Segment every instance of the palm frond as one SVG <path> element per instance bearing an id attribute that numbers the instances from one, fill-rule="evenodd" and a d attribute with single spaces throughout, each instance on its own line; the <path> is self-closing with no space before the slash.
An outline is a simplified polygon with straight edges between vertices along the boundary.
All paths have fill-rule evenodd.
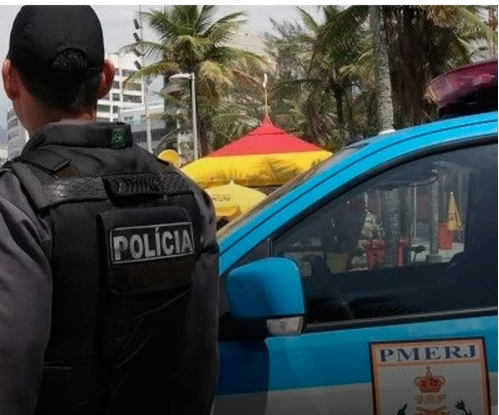
<path id="1" fill-rule="evenodd" d="M 141 12 L 141 15 L 148 25 L 158 37 L 162 40 L 170 38 L 172 36 L 174 36 L 177 31 L 174 22 L 171 22 L 171 15 L 169 9 L 165 8 L 159 11 L 159 9 Z"/>
<path id="2" fill-rule="evenodd" d="M 197 68 L 197 75 L 199 79 L 199 82 L 204 82 L 208 81 L 221 86 L 228 86 L 233 83 L 224 71 L 221 66 L 214 62 L 206 60 L 200 63 Z"/>
<path id="3" fill-rule="evenodd" d="M 206 29 L 212 20 L 216 12 L 217 8 L 217 6 L 211 5 L 205 5 L 201 7 L 201 8 L 198 19 L 196 23 L 196 28 L 198 32 L 199 33 L 203 33 Z"/>
<path id="4" fill-rule="evenodd" d="M 155 60 L 162 58 L 172 52 L 168 45 L 166 45 L 163 43 L 141 40 L 141 41 L 129 44 L 124 46 L 119 49 L 119 52 L 124 52 L 126 53 L 133 52 L 135 49 L 142 53 L 146 56 L 154 61 Z"/>
<path id="5" fill-rule="evenodd" d="M 268 62 L 261 56 L 253 52 L 246 50 L 233 47 L 226 46 L 222 46 L 212 50 L 207 53 L 207 57 L 215 58 L 226 65 L 237 63 L 244 63 L 257 68 L 262 68 L 267 66 Z"/>
<path id="6" fill-rule="evenodd" d="M 344 50 L 348 50 L 355 41 L 367 19 L 368 15 L 368 6 L 350 6 L 333 17 L 330 21 L 326 22 L 318 37 L 316 46 L 312 60 L 314 60 L 318 53 L 324 53 L 328 51 L 333 44 L 338 48 L 340 47 Z"/>
<path id="7" fill-rule="evenodd" d="M 227 22 L 218 24 L 209 31 L 205 33 L 205 36 L 215 45 L 221 44 L 225 43 L 233 38 L 234 34 L 237 33 L 240 27 L 241 23 L 236 21 L 231 21 Z"/>
<path id="8" fill-rule="evenodd" d="M 320 29 L 321 25 L 313 18 L 311 14 L 310 14 L 302 8 L 301 7 L 297 7 L 300 16 L 303 23 L 310 32 L 317 33 Z"/>
<path id="9" fill-rule="evenodd" d="M 491 28 L 487 24 L 468 8 L 464 6 L 453 6 L 458 8 L 458 14 L 462 20 L 469 28 L 473 28 L 476 32 L 477 36 L 486 38 L 490 42 L 495 42 L 497 45 L 498 37 L 498 33 Z"/>
<path id="10" fill-rule="evenodd" d="M 128 83 L 133 83 L 144 79 L 157 77 L 158 76 L 162 76 L 166 74 L 173 74 L 179 72 L 179 65 L 175 62 L 165 62 L 163 61 L 150 64 L 144 67 L 138 71 L 126 78 L 124 82 L 125 87 Z"/>
<path id="11" fill-rule="evenodd" d="M 273 88 L 268 92 L 274 97 L 278 97 L 288 95 L 295 95 L 301 91 L 305 87 L 316 87 L 321 85 L 321 80 L 314 78 L 303 78 L 301 79 L 296 79 L 279 83 Z"/>
<path id="12" fill-rule="evenodd" d="M 174 48 L 182 49 L 186 49 L 191 55 L 197 59 L 201 59 L 203 55 L 203 49 L 207 48 L 210 44 L 209 39 L 187 35 L 182 35 L 176 37 L 174 41 Z"/>
<path id="13" fill-rule="evenodd" d="M 224 16 L 211 24 L 204 32 L 204 36 L 209 36 L 212 31 L 219 25 L 225 24 L 228 23 L 235 23 L 241 26 L 245 24 L 246 24 L 246 20 L 241 20 L 242 17 L 246 17 L 246 12 L 236 12 Z"/>

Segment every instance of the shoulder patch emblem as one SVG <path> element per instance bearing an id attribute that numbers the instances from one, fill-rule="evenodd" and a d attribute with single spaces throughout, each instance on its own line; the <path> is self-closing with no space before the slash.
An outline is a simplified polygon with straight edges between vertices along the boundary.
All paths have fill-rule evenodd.
<path id="1" fill-rule="evenodd" d="M 125 144 L 125 135 L 123 130 L 121 129 L 113 129 L 111 135 L 110 147 L 114 149 L 124 148 Z"/>

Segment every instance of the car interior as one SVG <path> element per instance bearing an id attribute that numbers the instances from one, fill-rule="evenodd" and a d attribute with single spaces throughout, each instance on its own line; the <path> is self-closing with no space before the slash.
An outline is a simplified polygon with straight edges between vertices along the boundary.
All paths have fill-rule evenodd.
<path id="1" fill-rule="evenodd" d="M 376 178 L 334 202 L 321 208 L 276 240 L 274 244 L 274 255 L 294 259 L 301 269 L 308 311 L 308 324 L 412 314 L 428 313 L 497 306 L 497 146 L 486 146 L 475 150 L 463 150 L 450 153 L 451 157 L 430 157 Z M 438 179 L 439 185 L 443 189 L 442 178 L 457 173 L 462 175 L 461 179 L 467 180 L 466 193 L 459 196 L 466 202 L 466 215 L 459 243 L 454 243 L 452 249 L 436 260 L 428 255 L 428 246 L 414 247 L 409 245 L 410 252 L 401 263 L 382 263 L 362 268 L 352 266 L 352 260 L 362 249 L 359 243 L 367 209 L 357 202 L 367 200 L 370 193 L 377 192 L 395 192 L 399 189 L 412 189 L 416 186 L 433 186 Z M 330 257 L 338 259 L 341 254 L 346 255 L 343 266 L 338 267 Z M 385 228 L 385 240 L 389 237 Z"/>

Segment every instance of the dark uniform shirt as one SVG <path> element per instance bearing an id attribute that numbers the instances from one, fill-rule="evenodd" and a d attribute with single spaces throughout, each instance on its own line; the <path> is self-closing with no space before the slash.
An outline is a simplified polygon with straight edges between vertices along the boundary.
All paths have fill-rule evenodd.
<path id="1" fill-rule="evenodd" d="M 52 242 L 51 228 L 48 221 L 39 218 L 31 206 L 26 193 L 18 179 L 12 171 L 4 168 L 0 173 L 0 414 L 19 415 L 32 415 L 35 409 L 43 371 L 44 355 L 49 339 L 51 325 L 52 277 L 50 262 Z M 211 199 L 194 184 L 190 183 L 202 215 L 201 256 L 195 268 L 185 335 L 185 364 L 176 403 L 180 413 L 209 414 L 215 389 L 218 365 L 218 356 L 216 347 L 218 308 L 218 247 L 216 241 L 216 225 Z M 27 146 L 32 150 L 38 145 L 31 142 Z M 87 128 L 92 128 L 92 123 L 88 123 Z"/>

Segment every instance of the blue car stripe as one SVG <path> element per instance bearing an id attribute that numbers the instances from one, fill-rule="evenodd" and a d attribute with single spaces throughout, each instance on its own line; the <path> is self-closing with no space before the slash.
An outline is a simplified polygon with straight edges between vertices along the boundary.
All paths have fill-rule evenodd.
<path id="1" fill-rule="evenodd" d="M 498 359 L 497 316 L 472 318 L 378 327 L 372 327 L 305 334 L 295 337 L 270 338 L 265 341 L 222 342 L 220 346 L 222 355 L 218 391 L 217 395 L 227 395 L 268 391 L 298 389 L 313 387 L 345 385 L 371 382 L 371 371 L 369 353 L 369 343 L 383 341 L 407 341 L 427 339 L 444 339 L 474 337 L 485 337 L 488 371 L 497 373 Z"/>

